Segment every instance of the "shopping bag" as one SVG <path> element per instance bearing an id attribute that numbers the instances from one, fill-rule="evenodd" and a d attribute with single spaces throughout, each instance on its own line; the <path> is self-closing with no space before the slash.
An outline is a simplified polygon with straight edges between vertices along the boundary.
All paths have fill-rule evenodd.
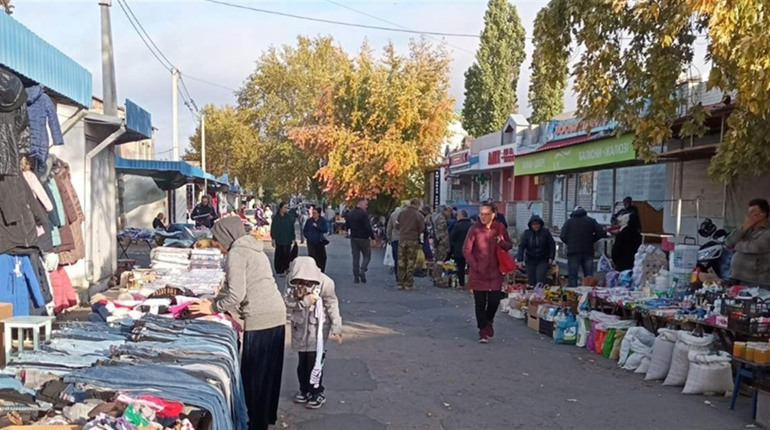
<path id="1" fill-rule="evenodd" d="M 385 256 L 384 254 L 383 264 L 387 267 L 393 267 L 395 266 L 395 262 L 393 258 L 392 247 L 393 246 L 389 243 L 388 243 L 385 250 Z"/>
<path id="2" fill-rule="evenodd" d="M 599 260 L 598 265 L 598 272 L 609 272 L 613 271 L 613 269 L 612 264 L 609 258 L 604 254 L 602 254 Z"/>
<path id="3" fill-rule="evenodd" d="M 516 271 L 516 266 L 515 262 L 508 251 L 499 246 L 496 248 L 497 252 L 498 266 L 500 273 L 507 274 Z"/>
<path id="4" fill-rule="evenodd" d="M 573 345 L 577 342 L 578 323 L 574 315 L 571 311 L 567 310 L 563 319 L 560 319 L 556 325 L 556 329 L 554 339 L 554 344 L 562 344 Z"/>

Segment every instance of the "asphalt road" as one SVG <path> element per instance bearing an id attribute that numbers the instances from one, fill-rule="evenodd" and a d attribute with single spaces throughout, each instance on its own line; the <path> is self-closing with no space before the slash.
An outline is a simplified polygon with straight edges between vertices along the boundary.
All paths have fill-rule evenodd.
<path id="1" fill-rule="evenodd" d="M 297 389 L 296 352 L 287 350 L 278 428 L 305 430 L 420 429 L 671 429 L 741 429 L 751 424 L 750 397 L 740 397 L 736 411 L 729 410 L 729 398 L 683 395 L 680 388 L 664 387 L 658 382 L 645 382 L 641 376 L 620 369 L 616 363 L 581 348 L 558 345 L 528 329 L 524 322 L 499 313 L 496 322 L 496 337 L 487 345 L 478 344 L 471 298 L 466 291 L 434 289 L 429 278 L 417 278 L 418 292 L 396 291 L 394 277 L 382 263 L 384 249 L 374 249 L 367 284 L 353 284 L 349 243 L 344 237 L 334 236 L 329 247 L 328 274 L 335 280 L 345 328 L 345 343 L 329 345 L 324 380 L 327 391 L 327 402 L 322 409 L 310 411 L 292 403 L 290 397 Z"/>

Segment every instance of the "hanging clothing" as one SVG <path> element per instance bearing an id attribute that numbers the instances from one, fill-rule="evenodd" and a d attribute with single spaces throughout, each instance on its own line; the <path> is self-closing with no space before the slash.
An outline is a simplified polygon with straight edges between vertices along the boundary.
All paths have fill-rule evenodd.
<path id="1" fill-rule="evenodd" d="M 26 102 L 29 118 L 30 136 L 30 157 L 37 161 L 37 172 L 42 173 L 45 169 L 45 164 L 48 157 L 49 147 L 49 141 L 58 146 L 64 144 L 64 141 L 55 106 L 49 96 L 45 94 L 39 85 L 26 88 L 27 99 Z M 49 128 L 51 140 L 49 140 Z"/>
<path id="2" fill-rule="evenodd" d="M 36 275 L 29 256 L 24 256 L 0 254 L 0 302 L 11 303 L 13 306 L 13 316 L 26 316 L 30 314 L 30 302 L 36 307 L 43 307 L 45 303 L 41 292 L 41 288 Z"/>
<path id="3" fill-rule="evenodd" d="M 73 287 L 71 281 L 63 267 L 60 267 L 50 273 L 51 284 L 53 292 L 54 313 L 58 314 L 71 307 L 77 305 L 78 301 Z"/>
<path id="4" fill-rule="evenodd" d="M 54 174 L 55 181 L 61 197 L 62 204 L 66 218 L 66 224 L 60 230 L 62 244 L 57 250 L 60 254 L 60 263 L 66 265 L 75 263 L 85 257 L 85 245 L 83 237 L 82 225 L 85 219 L 80 202 L 72 184 L 70 174 L 69 165 L 61 160 L 57 160 L 57 167 Z M 74 248 L 67 250 L 70 246 L 74 246 Z"/>
<path id="5" fill-rule="evenodd" d="M 15 74 L 0 68 L 0 175 L 20 175 L 20 158 L 29 152 L 30 140 L 29 120 L 26 103 L 27 99 L 27 94 L 20 79 Z"/>
<path id="6" fill-rule="evenodd" d="M 48 272 L 45 264 L 42 258 L 42 254 L 38 252 L 30 255 L 30 261 L 40 286 L 41 293 L 44 303 L 50 303 L 54 301 L 54 298 L 51 284 L 48 275 L 47 277 Z"/>
<path id="7" fill-rule="evenodd" d="M 20 176 L 0 176 L 0 253 L 7 253 L 11 251 L 15 253 L 23 253 L 27 250 L 38 247 L 38 238 L 37 225 L 44 225 L 48 220 L 25 180 Z"/>

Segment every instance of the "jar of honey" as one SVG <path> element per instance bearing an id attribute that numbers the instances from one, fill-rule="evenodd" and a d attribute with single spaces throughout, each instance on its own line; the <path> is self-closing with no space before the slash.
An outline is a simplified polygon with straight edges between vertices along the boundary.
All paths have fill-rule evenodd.
<path id="1" fill-rule="evenodd" d="M 745 358 L 746 352 L 746 342 L 734 342 L 733 349 L 733 353 L 732 353 L 734 358 L 743 359 Z"/>
<path id="2" fill-rule="evenodd" d="M 754 356 L 756 364 L 765 365 L 770 364 L 770 349 L 766 346 L 763 345 L 756 347 Z"/>

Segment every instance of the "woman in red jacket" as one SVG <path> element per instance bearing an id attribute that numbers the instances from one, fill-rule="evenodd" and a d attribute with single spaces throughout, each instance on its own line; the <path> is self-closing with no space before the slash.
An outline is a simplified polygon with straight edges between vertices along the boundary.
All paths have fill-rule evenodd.
<path id="1" fill-rule="evenodd" d="M 480 210 L 479 221 L 473 225 L 469 231 L 463 247 L 463 254 L 470 268 L 469 279 L 469 284 L 474 293 L 476 318 L 479 330 L 479 343 L 487 343 L 489 338 L 494 336 L 493 321 L 502 297 L 502 286 L 504 278 L 498 267 L 497 246 L 509 252 L 513 245 L 505 227 L 495 219 L 495 207 L 491 204 L 483 204 Z"/>

